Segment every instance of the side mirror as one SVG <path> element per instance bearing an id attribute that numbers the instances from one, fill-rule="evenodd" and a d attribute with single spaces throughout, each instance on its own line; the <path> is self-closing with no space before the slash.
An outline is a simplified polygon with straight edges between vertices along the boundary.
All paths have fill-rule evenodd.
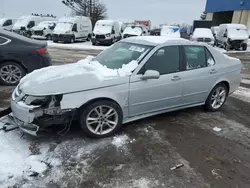
<path id="1" fill-rule="evenodd" d="M 160 77 L 160 73 L 158 71 L 152 70 L 147 70 L 142 77 L 143 80 L 152 79 L 158 79 Z"/>

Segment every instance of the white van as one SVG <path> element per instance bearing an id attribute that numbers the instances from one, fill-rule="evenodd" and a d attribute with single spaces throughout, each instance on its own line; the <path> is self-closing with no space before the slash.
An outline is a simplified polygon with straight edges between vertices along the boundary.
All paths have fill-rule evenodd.
<path id="1" fill-rule="evenodd" d="M 161 27 L 160 36 L 164 36 L 176 38 L 181 38 L 180 29 L 179 27 L 175 26 L 170 26 L 164 25 Z"/>
<path id="2" fill-rule="evenodd" d="M 247 48 L 247 44 L 249 36 L 248 31 L 246 26 L 241 24 L 222 24 L 219 26 L 219 30 L 217 36 L 217 40 L 216 45 L 219 46 L 223 47 L 225 50 L 236 49 L 242 49 L 244 52 Z"/>
<path id="3" fill-rule="evenodd" d="M 91 39 L 93 45 L 100 44 L 108 44 L 110 45 L 120 40 L 121 38 L 119 23 L 119 22 L 112 20 L 100 20 L 96 22 Z"/>
<path id="4" fill-rule="evenodd" d="M 55 17 L 52 15 L 45 15 L 31 14 L 33 15 L 29 15 L 20 17 L 14 25 L 12 29 L 13 32 L 23 35 L 30 38 L 32 35 L 31 29 L 36 26 L 43 21 L 50 21 L 55 20 Z"/>
<path id="5" fill-rule="evenodd" d="M 147 28 L 143 25 L 137 24 L 129 24 L 124 30 L 122 38 L 126 38 L 136 36 L 144 36 L 149 35 Z"/>
<path id="6" fill-rule="evenodd" d="M 92 24 L 91 20 L 87 17 L 81 16 L 75 16 L 71 17 L 63 17 L 59 19 L 53 33 L 53 41 L 56 42 L 62 41 L 65 42 L 74 43 L 75 41 L 90 40 L 92 31 Z"/>
<path id="7" fill-rule="evenodd" d="M 52 38 L 53 32 L 57 22 L 55 21 L 44 21 L 42 22 L 36 26 L 31 29 L 32 34 L 31 38 L 36 39 L 41 39 L 52 40 Z"/>
<path id="8" fill-rule="evenodd" d="M 18 19 L 4 18 L 0 18 L 0 28 L 4 29 L 5 30 L 11 31 L 13 26 L 17 20 Z"/>

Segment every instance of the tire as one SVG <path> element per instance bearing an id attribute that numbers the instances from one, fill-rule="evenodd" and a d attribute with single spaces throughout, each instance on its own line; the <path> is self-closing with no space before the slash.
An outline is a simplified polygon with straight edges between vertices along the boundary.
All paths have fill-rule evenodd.
<path id="1" fill-rule="evenodd" d="M 86 41 L 90 41 L 91 39 L 91 35 L 89 34 L 86 40 Z"/>
<path id="2" fill-rule="evenodd" d="M 53 40 L 54 43 L 58 43 L 58 41 L 57 40 Z"/>
<path id="3" fill-rule="evenodd" d="M 227 44 L 225 42 L 224 46 L 224 49 L 227 51 L 229 51 L 229 48 Z"/>
<path id="4" fill-rule="evenodd" d="M 49 33 L 46 37 L 47 40 L 52 40 L 52 37 Z"/>
<path id="5" fill-rule="evenodd" d="M 247 44 L 243 44 L 242 49 L 242 51 L 246 51 L 247 49 Z"/>
<path id="6" fill-rule="evenodd" d="M 96 42 L 92 42 L 92 45 L 95 46 L 96 46 Z"/>
<path id="7" fill-rule="evenodd" d="M 208 97 L 205 104 L 205 108 L 212 112 L 217 111 L 223 106 L 227 99 L 228 95 L 228 88 L 225 84 L 221 83 L 218 84 L 213 88 Z M 216 96 L 218 92 L 217 93 L 218 89 L 220 91 L 222 91 L 218 93 L 222 93 L 223 90 L 225 93 L 219 97 L 220 96 Z M 214 105 L 213 106 L 213 101 L 217 101 L 215 102 L 216 104 Z M 217 97 L 218 101 L 216 99 Z M 221 104 L 219 102 L 220 100 Z M 217 104 L 217 106 L 215 105 Z"/>
<path id="8" fill-rule="evenodd" d="M 123 118 L 122 111 L 119 105 L 118 105 L 114 102 L 106 100 L 100 100 L 102 101 L 97 101 L 92 103 L 86 107 L 82 108 L 80 111 L 79 121 L 82 129 L 85 133 L 87 136 L 95 138 L 101 138 L 108 137 L 115 134 L 121 127 L 122 125 L 122 120 Z M 92 118 L 91 123 L 90 121 L 88 125 L 87 119 L 89 119 Z M 105 114 L 107 114 L 112 115 L 112 116 L 108 117 L 108 115 L 106 117 Z M 113 123 L 109 125 L 108 121 Z M 97 114 L 96 109 L 99 113 L 99 115 Z M 100 112 L 102 108 L 102 113 L 100 113 Z M 97 120 L 93 120 L 93 118 L 95 119 Z"/>
<path id="9" fill-rule="evenodd" d="M 7 86 L 13 86 L 17 85 L 22 77 L 26 75 L 26 71 L 25 70 L 22 66 L 15 62 L 9 61 L 7 62 L 3 62 L 5 63 L 0 64 L 0 83 Z"/>
<path id="10" fill-rule="evenodd" d="M 73 36 L 72 38 L 71 36 L 70 43 L 75 43 L 75 37 Z"/>

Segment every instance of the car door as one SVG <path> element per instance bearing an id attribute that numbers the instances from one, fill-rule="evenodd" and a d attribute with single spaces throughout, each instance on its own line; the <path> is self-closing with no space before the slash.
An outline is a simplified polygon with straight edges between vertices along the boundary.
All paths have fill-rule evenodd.
<path id="1" fill-rule="evenodd" d="M 154 52 L 150 58 L 148 59 L 140 70 L 136 75 L 132 75 L 130 81 L 129 106 L 129 113 L 130 117 L 147 113 L 156 112 L 162 110 L 174 108 L 181 105 L 182 87 L 182 80 L 180 75 L 181 65 L 180 50 L 179 46 L 166 46 L 161 48 Z M 143 79 L 143 75 L 149 70 L 158 71 L 160 75 L 158 79 Z"/>
<path id="2" fill-rule="evenodd" d="M 215 60 L 210 51 L 204 46 L 192 46 L 186 45 L 188 46 L 183 46 L 184 58 L 185 70 L 185 74 L 182 75 L 183 83 L 183 104 L 185 105 L 189 105 L 201 103 L 205 101 L 211 89 L 215 83 L 218 78 L 218 71 L 216 68 Z"/>

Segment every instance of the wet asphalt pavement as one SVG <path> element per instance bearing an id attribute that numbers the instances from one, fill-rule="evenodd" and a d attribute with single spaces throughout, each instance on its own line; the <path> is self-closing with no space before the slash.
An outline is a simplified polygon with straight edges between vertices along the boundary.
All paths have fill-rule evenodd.
<path id="1" fill-rule="evenodd" d="M 214 188 L 248 188 L 250 184 L 250 118 L 249 114 L 250 110 L 250 97 L 242 99 L 236 95 L 229 97 L 225 105 L 221 111 L 213 113 L 207 112 L 201 107 L 197 107 L 160 115 L 138 121 L 124 125 L 121 131 L 114 137 L 102 139 L 90 139 L 85 136 L 78 127 L 76 122 L 73 124 L 70 132 L 63 136 L 57 135 L 55 131 L 49 133 L 45 133 L 40 137 L 33 137 L 25 134 L 20 141 L 30 142 L 30 149 L 35 156 L 41 153 L 44 145 L 48 145 L 49 148 L 47 156 L 57 158 L 61 161 L 60 165 L 50 165 L 47 171 L 41 176 L 29 179 L 25 178 L 17 180 L 15 187 L 24 188 L 43 188 L 47 187 L 52 188 L 76 187 L 83 188 L 125 188 L 129 187 L 134 188 L 205 188 L 209 187 Z M 50 49 L 49 51 L 54 63 L 68 63 L 75 62 L 85 57 L 90 54 L 95 55 L 99 51 L 78 51 Z M 0 108 L 8 107 L 11 92 L 13 88 L 0 86 Z M 250 60 L 250 53 L 242 54 L 242 53 L 230 55 L 243 59 L 247 67 Z M 181 168 L 171 171 L 172 167 L 179 164 L 185 164 Z M 17 130 L 7 134 L 20 136 L 21 132 Z M 249 74 L 248 69 L 244 69 L 244 76 L 248 78 Z M 218 126 L 222 130 L 217 132 L 212 129 Z M 241 87 L 247 87 L 250 85 L 245 83 Z"/>

